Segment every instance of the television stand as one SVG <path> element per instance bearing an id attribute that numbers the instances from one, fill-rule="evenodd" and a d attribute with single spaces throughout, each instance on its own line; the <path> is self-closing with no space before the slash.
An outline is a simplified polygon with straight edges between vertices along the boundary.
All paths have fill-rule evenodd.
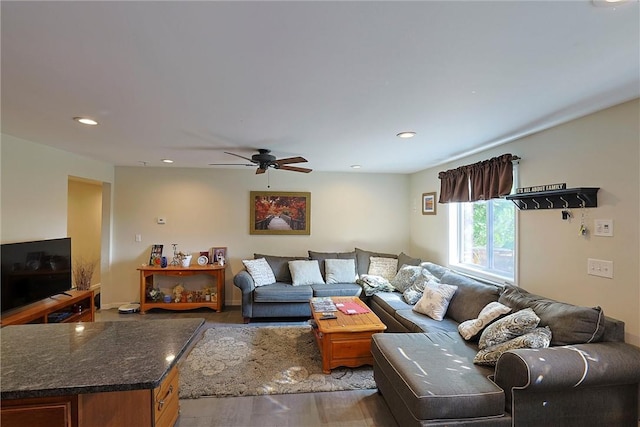
<path id="1" fill-rule="evenodd" d="M 0 322 L 0 326 L 4 327 L 9 325 L 43 323 L 93 322 L 95 318 L 94 291 L 90 290 L 73 290 L 63 293 L 70 298 L 59 299 L 55 297 L 59 294 L 8 312 L 3 314 Z"/>

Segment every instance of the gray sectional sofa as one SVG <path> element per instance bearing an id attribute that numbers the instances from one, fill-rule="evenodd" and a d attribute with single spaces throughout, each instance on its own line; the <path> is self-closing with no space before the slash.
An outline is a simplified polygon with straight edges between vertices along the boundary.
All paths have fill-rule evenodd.
<path id="1" fill-rule="evenodd" d="M 373 335 L 374 380 L 400 426 L 508 426 L 637 426 L 639 413 L 640 348 L 624 343 L 624 322 L 604 316 L 599 308 L 577 307 L 529 293 L 521 288 L 510 286 L 501 287 L 479 282 L 435 264 L 424 263 L 420 265 L 442 283 L 458 286 L 449 303 L 444 320 L 438 321 L 414 311 L 399 292 L 378 292 L 370 299 L 370 306 L 388 328 L 386 333 Z M 517 311 L 531 307 L 540 319 L 539 326 L 547 326 L 551 331 L 551 345 L 547 348 L 523 348 L 504 351 L 494 366 L 474 364 L 479 351 L 477 339 L 464 340 L 458 329 L 460 323 L 477 318 L 482 308 L 495 300 Z"/>
<path id="2" fill-rule="evenodd" d="M 362 287 L 356 283 L 356 275 L 362 275 L 368 272 L 371 257 L 381 257 L 398 259 L 398 265 L 410 264 L 416 265 L 421 261 L 410 257 L 403 253 L 397 254 L 392 254 L 370 251 L 357 248 L 349 252 L 326 252 L 308 251 L 308 256 L 277 256 L 254 253 L 254 259 L 265 258 L 274 274 L 276 282 L 265 286 L 255 286 L 254 280 L 247 270 L 242 270 L 234 276 L 234 285 L 242 291 L 242 314 L 246 324 L 253 318 L 311 317 L 309 301 L 312 297 L 343 296 L 360 296 L 362 292 Z M 324 264 L 326 259 L 354 260 L 355 270 L 352 279 L 346 283 L 320 283 L 298 286 L 292 286 L 292 277 L 289 267 L 289 261 L 304 260 L 317 260 L 323 280 L 327 278 Z"/>

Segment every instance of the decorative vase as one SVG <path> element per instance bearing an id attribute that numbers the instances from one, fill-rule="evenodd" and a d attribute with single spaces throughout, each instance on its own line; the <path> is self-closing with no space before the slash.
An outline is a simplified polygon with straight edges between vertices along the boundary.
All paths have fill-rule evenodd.
<path id="1" fill-rule="evenodd" d="M 189 267 L 191 262 L 192 256 L 193 255 L 188 255 L 184 257 L 181 262 L 182 263 L 182 267 Z"/>

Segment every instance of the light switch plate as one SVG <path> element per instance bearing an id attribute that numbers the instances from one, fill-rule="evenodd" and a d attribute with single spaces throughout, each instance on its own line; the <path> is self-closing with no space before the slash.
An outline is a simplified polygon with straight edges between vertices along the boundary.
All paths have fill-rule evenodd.
<path id="1" fill-rule="evenodd" d="M 613 237 L 613 219 L 594 219 L 594 236 L 598 236 Z"/>
<path id="2" fill-rule="evenodd" d="M 588 269 L 587 274 L 591 275 L 608 278 L 613 278 L 613 261 L 594 259 L 588 258 Z"/>

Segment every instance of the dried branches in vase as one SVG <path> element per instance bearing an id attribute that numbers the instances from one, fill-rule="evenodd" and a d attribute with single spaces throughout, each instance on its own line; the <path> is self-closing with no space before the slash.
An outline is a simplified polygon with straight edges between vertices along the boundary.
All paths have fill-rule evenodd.
<path id="1" fill-rule="evenodd" d="M 73 264 L 72 272 L 73 274 L 73 279 L 75 287 L 79 290 L 89 290 L 91 286 L 91 280 L 98 263 L 97 259 L 88 260 L 82 257 L 78 257 Z"/>

